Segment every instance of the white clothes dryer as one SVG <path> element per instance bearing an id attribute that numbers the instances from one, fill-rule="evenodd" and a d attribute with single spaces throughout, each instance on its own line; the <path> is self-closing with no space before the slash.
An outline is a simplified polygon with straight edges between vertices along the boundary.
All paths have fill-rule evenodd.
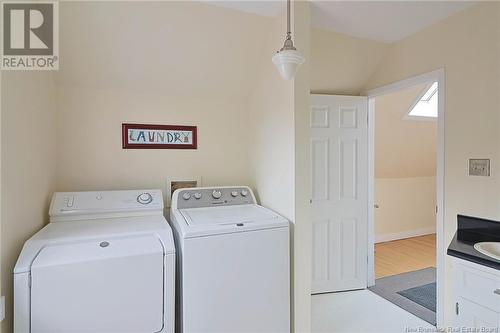
<path id="1" fill-rule="evenodd" d="M 54 193 L 50 209 L 50 223 L 26 242 L 14 268 L 14 329 L 15 333 L 59 332 L 63 333 L 78 332 L 106 333 L 117 332 L 174 332 L 175 249 L 171 229 L 163 215 L 163 198 L 160 190 L 127 191 L 80 192 Z"/>

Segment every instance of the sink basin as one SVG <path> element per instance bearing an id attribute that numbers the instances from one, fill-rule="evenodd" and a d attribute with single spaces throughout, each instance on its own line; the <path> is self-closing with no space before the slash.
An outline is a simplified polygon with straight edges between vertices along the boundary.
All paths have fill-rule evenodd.
<path id="1" fill-rule="evenodd" d="M 485 255 L 500 261 L 500 242 L 481 242 L 479 243 L 474 244 L 474 248 L 478 251 Z"/>

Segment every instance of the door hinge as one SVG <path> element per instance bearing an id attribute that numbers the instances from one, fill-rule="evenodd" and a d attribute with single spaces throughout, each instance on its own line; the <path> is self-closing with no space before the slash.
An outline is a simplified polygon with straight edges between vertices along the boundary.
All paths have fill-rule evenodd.
<path id="1" fill-rule="evenodd" d="M 438 214 L 438 207 L 436 204 L 435 209 L 436 214 Z"/>
<path id="2" fill-rule="evenodd" d="M 5 296 L 0 296 L 0 321 L 3 321 L 5 318 Z"/>
<path id="3" fill-rule="evenodd" d="M 455 311 L 456 315 L 459 315 L 459 304 L 460 303 L 456 302 L 455 307 Z"/>
<path id="4" fill-rule="evenodd" d="M 0 321 L 3 321 L 5 318 L 5 296 L 1 296 L 0 299 Z"/>

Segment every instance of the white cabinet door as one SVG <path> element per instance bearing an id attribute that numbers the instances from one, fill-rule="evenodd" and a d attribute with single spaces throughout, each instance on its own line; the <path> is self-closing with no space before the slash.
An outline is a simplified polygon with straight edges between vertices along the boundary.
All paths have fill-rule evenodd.
<path id="1" fill-rule="evenodd" d="M 312 186 L 313 260 L 312 293 L 318 293 L 367 288 L 367 270 L 368 168 L 367 98 L 356 96 L 313 95 L 311 97 L 310 117 L 311 137 L 310 137 L 312 181 Z"/>
<path id="2" fill-rule="evenodd" d="M 456 315 L 457 317 L 456 326 L 470 328 L 479 329 L 478 332 L 487 331 L 493 332 L 493 329 L 498 329 L 500 326 L 500 313 L 463 298 L 459 298 L 456 305 Z"/>

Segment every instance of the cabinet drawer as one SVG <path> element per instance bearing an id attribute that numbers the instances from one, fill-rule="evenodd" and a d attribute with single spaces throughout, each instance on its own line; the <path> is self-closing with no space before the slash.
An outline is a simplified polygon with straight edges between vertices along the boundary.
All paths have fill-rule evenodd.
<path id="1" fill-rule="evenodd" d="M 481 270 L 460 264 L 455 266 L 453 272 L 455 276 L 454 280 L 455 282 L 455 289 L 458 295 L 456 295 L 482 305 L 495 311 L 500 311 L 500 277 Z"/>

